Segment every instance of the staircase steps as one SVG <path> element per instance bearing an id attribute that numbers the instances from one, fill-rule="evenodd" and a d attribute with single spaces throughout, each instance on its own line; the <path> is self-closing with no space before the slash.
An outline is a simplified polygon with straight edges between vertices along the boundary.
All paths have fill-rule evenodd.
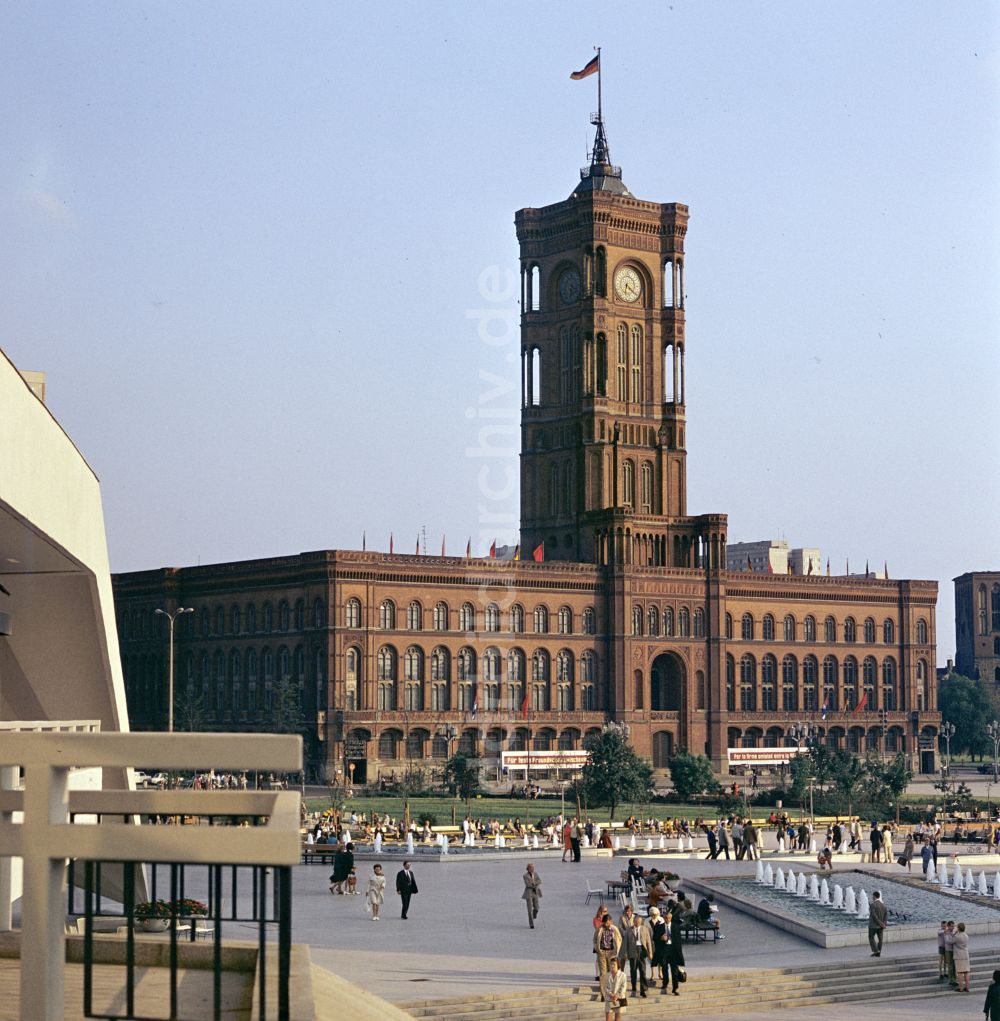
<path id="1" fill-rule="evenodd" d="M 971 994 L 957 994 L 944 982 L 939 982 L 936 956 L 928 956 L 850 961 L 801 968 L 742 970 L 690 977 L 681 989 L 681 996 L 663 995 L 653 986 L 647 999 L 629 996 L 629 1015 L 662 1017 L 735 1011 L 766 1003 L 769 1010 L 810 1008 L 822 1004 L 963 996 L 969 1003 L 984 995 L 995 967 L 1000 967 L 1000 952 L 986 949 L 971 952 L 973 978 Z M 528 1016 L 538 1021 L 592 1021 L 598 993 L 595 983 L 554 990 L 534 990 L 404 1003 L 399 1006 L 413 1017 L 432 1021 L 500 1021 Z"/>

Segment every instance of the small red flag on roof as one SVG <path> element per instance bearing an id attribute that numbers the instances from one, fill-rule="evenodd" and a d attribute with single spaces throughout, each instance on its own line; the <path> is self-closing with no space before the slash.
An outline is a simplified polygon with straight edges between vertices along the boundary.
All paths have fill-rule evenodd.
<path id="1" fill-rule="evenodd" d="M 544 559 L 544 541 L 534 548 L 532 555 L 535 562 L 542 562 Z"/>

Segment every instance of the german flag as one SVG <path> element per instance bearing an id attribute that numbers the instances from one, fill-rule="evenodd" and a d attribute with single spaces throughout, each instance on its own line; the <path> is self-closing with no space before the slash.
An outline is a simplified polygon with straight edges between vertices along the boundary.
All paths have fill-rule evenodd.
<path id="1" fill-rule="evenodd" d="M 572 80 L 582 80 L 600 71 L 600 53 L 589 61 L 581 70 L 573 72 L 570 76 Z"/>

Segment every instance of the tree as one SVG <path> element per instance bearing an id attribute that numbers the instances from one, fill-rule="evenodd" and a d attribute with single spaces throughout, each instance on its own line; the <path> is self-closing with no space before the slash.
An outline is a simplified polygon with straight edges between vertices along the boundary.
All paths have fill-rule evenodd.
<path id="1" fill-rule="evenodd" d="M 589 804 L 609 804 L 612 819 L 617 805 L 624 801 L 646 801 L 653 791 L 653 770 L 651 764 L 637 755 L 629 743 L 622 727 L 609 723 L 598 734 L 588 737 L 583 744 L 589 755 L 589 759 L 583 770 L 583 784 Z"/>
<path id="2" fill-rule="evenodd" d="M 194 690 L 193 686 L 186 686 L 175 693 L 174 706 L 174 718 L 175 730 L 192 732 L 208 730 L 210 719 L 203 696 Z"/>
<path id="3" fill-rule="evenodd" d="M 938 690 L 938 707 L 945 722 L 954 723 L 955 733 L 949 744 L 953 753 L 984 754 L 992 751 L 992 743 L 986 731 L 986 726 L 991 720 L 1000 717 L 1000 708 L 996 694 L 981 681 L 967 678 L 952 672 L 940 683 Z"/>
<path id="4" fill-rule="evenodd" d="M 283 677 L 274 684 L 271 691 L 271 707 L 267 714 L 267 730 L 272 733 L 283 734 L 302 734 L 307 726 L 302 703 L 302 694 L 299 684 L 290 677 Z"/>
<path id="5" fill-rule="evenodd" d="M 452 796 L 460 797 L 468 803 L 480 790 L 479 767 L 463 754 L 457 753 L 447 760 L 444 767 L 444 779 L 447 787 Z"/>
<path id="6" fill-rule="evenodd" d="M 853 802 L 867 776 L 866 765 L 860 758 L 842 749 L 838 749 L 832 754 L 831 765 L 832 779 L 835 789 L 847 799 L 847 816 L 853 816 Z"/>
<path id="7" fill-rule="evenodd" d="M 720 787 L 715 778 L 709 759 L 703 755 L 694 755 L 684 750 L 674 755 L 668 763 L 673 787 L 676 794 L 682 801 L 687 801 L 696 795 L 716 792 Z"/>
<path id="8" fill-rule="evenodd" d="M 898 809 L 899 800 L 912 778 L 912 772 L 907 768 L 904 754 L 898 753 L 890 763 L 884 763 L 874 755 L 870 755 L 866 761 L 867 786 L 872 802 L 883 808 L 887 802 L 894 801 Z"/>

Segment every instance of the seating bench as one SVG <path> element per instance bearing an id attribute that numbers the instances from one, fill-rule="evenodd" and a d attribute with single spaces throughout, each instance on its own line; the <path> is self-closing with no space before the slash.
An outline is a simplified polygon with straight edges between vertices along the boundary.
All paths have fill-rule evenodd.
<path id="1" fill-rule="evenodd" d="M 707 942 L 710 935 L 712 938 L 712 942 L 718 942 L 721 936 L 721 931 L 713 926 L 691 923 L 683 923 L 681 926 L 681 933 L 683 941 L 694 942 Z"/>
<path id="2" fill-rule="evenodd" d="M 311 844 L 303 842 L 301 846 L 301 861 L 304 863 L 312 863 L 318 861 L 331 862 L 339 849 L 341 845 L 317 844 Z"/>

